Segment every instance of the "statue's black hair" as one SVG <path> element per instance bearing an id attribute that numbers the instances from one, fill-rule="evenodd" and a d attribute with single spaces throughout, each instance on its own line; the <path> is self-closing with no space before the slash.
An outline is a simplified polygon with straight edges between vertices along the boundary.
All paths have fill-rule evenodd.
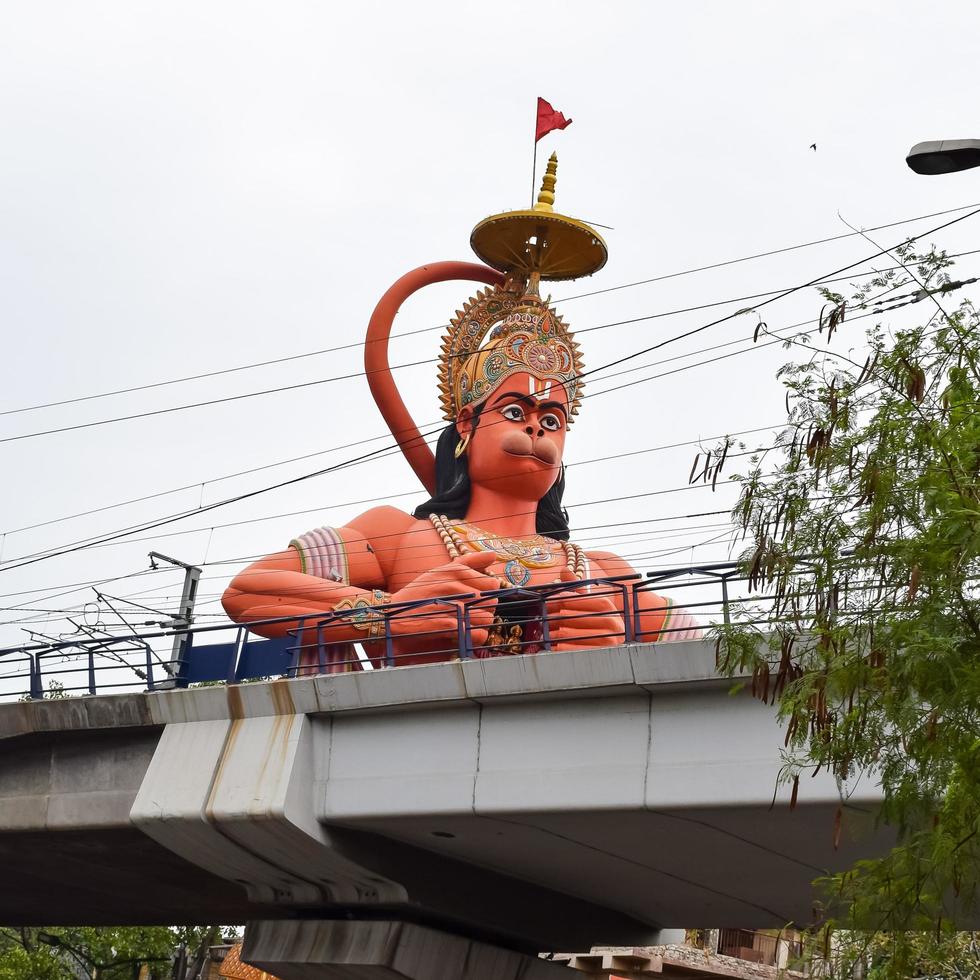
<path id="1" fill-rule="evenodd" d="M 434 513 L 456 519 L 464 518 L 471 498 L 471 485 L 466 454 L 456 458 L 455 449 L 460 437 L 455 425 L 451 422 L 440 435 L 436 450 L 436 492 L 431 498 L 416 508 L 413 515 L 418 519 L 425 519 Z M 562 499 L 565 487 L 565 473 L 562 465 L 558 478 L 538 504 L 536 514 L 536 529 L 538 533 L 560 540 L 568 540 L 570 535 L 567 512 L 562 506 Z M 482 405 L 473 412 L 473 431 L 478 427 Z"/>

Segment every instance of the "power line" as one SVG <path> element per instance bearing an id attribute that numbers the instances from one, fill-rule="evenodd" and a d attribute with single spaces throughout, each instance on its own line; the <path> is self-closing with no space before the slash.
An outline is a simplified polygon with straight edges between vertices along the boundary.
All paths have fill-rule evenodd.
<path id="1" fill-rule="evenodd" d="M 8 535 L 38 528 L 102 512 L 135 503 L 142 502 L 164 496 L 199 488 L 203 491 L 204 487 L 213 483 L 219 482 L 283 465 L 322 455 L 385 438 L 388 434 L 382 434 L 377 436 L 364 439 L 318 451 L 260 466 L 254 467 L 218 477 L 188 484 L 168 490 L 142 496 L 91 509 L 33 524 L 26 525 L 3 532 L 4 538 Z M 630 368 L 623 371 L 607 375 L 605 377 L 610 378 L 629 373 L 672 361 L 694 356 L 698 353 L 719 349 L 744 342 L 744 337 L 734 340 L 688 352 L 658 361 Z M 677 312 L 685 312 L 717 305 L 723 305 L 730 302 L 737 302 L 783 291 L 778 290 L 725 300 L 686 309 L 663 314 L 657 314 L 653 316 L 660 316 L 671 315 Z M 797 323 L 783 329 L 783 331 L 818 321 L 814 319 Z M 968 252 L 958 253 L 959 256 L 976 254 L 976 252 Z M 619 390 L 618 389 L 604 389 L 596 394 L 612 390 Z M 755 346 L 758 347 L 770 346 L 770 343 Z M 711 363 L 716 358 L 699 364 Z M 891 268 L 896 269 L 903 267 L 897 266 Z M 603 329 L 599 327 L 586 329 Z M 658 375 L 653 378 L 661 377 L 665 375 Z M 437 421 L 429 424 L 438 424 Z M 652 378 L 641 380 L 654 380 Z M 774 330 L 774 334 L 780 333 Z M 756 348 L 749 347 L 748 350 Z M 744 353 L 744 351 L 735 353 Z"/>
<path id="2" fill-rule="evenodd" d="M 179 536 L 248 525 L 273 520 L 316 513 L 393 500 L 406 497 L 420 497 L 420 490 L 407 490 L 374 497 L 315 506 L 290 512 L 284 512 L 208 526 L 204 526 L 140 538 L 128 538 L 124 541 L 110 542 L 92 545 L 93 549 L 118 546 L 122 544 L 155 541 L 163 537 Z M 669 444 L 579 460 L 566 464 L 566 469 L 673 449 L 698 445 L 723 438 L 727 435 L 733 437 L 753 434 L 772 430 L 775 426 L 763 426 L 757 428 L 705 437 Z M 746 453 L 731 453 L 728 457 L 733 459 Z M 34 557 L 25 554 L 20 558 Z M 9 561 L 20 560 L 15 558 Z"/>
<path id="3" fill-rule="evenodd" d="M 94 544 L 112 540 L 142 531 L 169 524 L 193 515 L 206 512 L 281 488 L 299 483 L 357 463 L 382 453 L 391 453 L 398 450 L 397 445 L 390 445 L 341 462 L 335 465 L 215 502 L 190 510 L 167 516 L 160 519 L 131 526 L 108 534 L 81 540 L 66 546 L 29 556 L 15 564 L 9 561 L 0 566 L 0 572 L 7 571 L 33 564 L 44 560 L 90 547 Z M 423 435 L 427 437 L 435 434 L 430 432 Z"/>
<path id="4" fill-rule="evenodd" d="M 15 563 L 7 563 L 0 571 L 10 570 L 126 536 L 141 530 L 148 530 L 184 519 L 191 514 L 205 512 L 340 469 L 356 464 L 379 454 L 390 451 L 395 447 L 382 448 L 324 469 L 207 505 L 192 511 L 180 513 L 146 524 L 133 526 L 111 534 L 89 539 L 33 556 L 29 556 Z M 617 359 L 599 367 L 582 373 L 579 377 L 586 377 L 660 348 L 672 342 L 695 334 L 739 315 L 740 311 L 664 340 L 652 346 Z M 866 263 L 889 251 L 886 249 L 879 249 L 870 256 L 786 290 L 760 303 L 758 307 L 765 306 L 839 273 Z M 980 213 L 979 208 L 969 213 L 908 239 L 909 242 L 956 224 Z M 432 436 L 435 432 L 428 432 L 424 437 Z M 622 388 L 639 382 L 630 382 Z"/>
<path id="5" fill-rule="evenodd" d="M 865 229 L 735 258 L 632 282 L 556 299 L 555 303 L 564 303 L 634 287 L 673 279 L 832 242 L 965 210 L 979 206 L 972 204 L 895 221 Z M 158 382 L 151 382 L 136 386 L 89 394 L 61 400 L 0 411 L 0 416 L 22 413 L 162 387 L 229 374 L 363 347 L 364 341 L 275 358 Z M 445 324 L 394 334 L 392 339 L 413 336 L 447 328 Z"/>
<path id="6" fill-rule="evenodd" d="M 417 495 L 418 491 L 403 491 L 378 497 L 361 499 L 261 517 L 175 532 L 164 536 L 176 536 L 228 528 L 306 514 Z M 777 427 L 777 423 L 772 426 L 766 426 L 660 446 L 647 448 L 576 461 L 567 464 L 567 468 L 625 458 L 670 449 L 701 444 L 708 441 L 769 431 Z M 634 382 L 605 389 L 592 393 L 591 398 L 637 384 L 646 382 L 777 344 L 782 344 L 794 338 L 785 338 L 777 331 L 773 331 L 773 339 L 762 343 L 752 344 L 742 350 L 701 361 L 666 372 L 638 379 Z M 663 361 L 638 366 L 618 373 L 623 374 L 645 369 L 657 364 L 670 362 L 679 358 L 668 358 Z M 851 317 L 851 322 L 862 318 L 879 316 L 878 310 Z M 711 350 L 745 342 L 741 339 L 704 349 Z M 787 326 L 783 331 L 819 321 L 814 319 Z M 161 536 L 152 536 L 146 538 L 128 539 L 127 543 L 156 540 Z M 760 448 L 744 453 L 729 454 L 729 458 L 764 451 Z M 96 548 L 116 546 L 117 542 L 92 546 Z M 810 335 L 813 330 L 800 332 L 796 337 Z M 694 356 L 693 352 L 679 357 Z M 885 290 L 881 295 L 892 290 Z"/>
<path id="7" fill-rule="evenodd" d="M 836 241 L 898 226 L 920 220 L 930 219 L 963 210 L 980 207 L 978 203 L 918 216 L 917 218 L 905 219 L 857 231 L 848 232 L 825 238 L 698 267 L 678 272 L 588 292 L 564 298 L 561 302 L 569 301 L 656 282 L 729 266 L 756 259 L 785 253 L 817 245 Z"/>
<path id="8" fill-rule="evenodd" d="M 593 525 L 592 528 L 606 528 L 633 525 L 640 523 L 657 523 L 663 521 L 673 521 L 682 519 L 727 514 L 729 510 L 717 510 L 686 515 L 675 515 L 667 517 L 647 518 L 636 520 L 614 522 L 602 525 Z M 235 564 L 245 560 L 264 557 L 260 555 L 247 555 L 201 563 L 206 567 L 224 566 L 230 564 Z M 631 499 L 640 496 L 648 496 L 672 492 L 676 489 L 695 489 L 697 486 L 690 486 L 657 491 L 652 491 L 646 494 L 632 495 Z M 31 617 L 14 621 L 0 622 L 0 626 L 5 625 L 17 625 L 24 622 L 39 622 Z M 604 503 L 625 498 L 609 498 L 608 500 L 594 501 L 589 501 L 577 506 L 587 506 L 596 503 Z M 334 589 L 338 584 L 324 580 L 323 587 L 326 590 Z M 422 533 L 431 529 L 427 527 L 412 531 L 407 531 L 402 534 Z M 8 611 L 17 611 L 21 606 L 6 607 Z M 690 544 L 676 550 L 681 551 L 689 550 Z M 129 596 L 117 597 L 122 601 L 128 601 Z M 631 557 L 627 554 L 619 557 L 626 558 Z M 692 528 L 691 531 L 695 531 L 701 528 Z M 0 649 L 0 653 L 7 652 Z M 581 528 L 585 530 L 589 528 Z"/>
<path id="9" fill-rule="evenodd" d="M 830 273 L 786 290 L 756 305 L 755 309 L 761 308 L 795 293 L 803 289 L 811 287 L 830 277 L 864 264 L 905 244 L 949 227 L 980 213 L 980 207 L 967 214 L 935 227 L 917 236 L 913 236 L 887 248 L 879 249 L 872 255 L 839 268 Z M 623 356 L 591 370 L 582 372 L 579 378 L 585 378 L 663 347 L 678 340 L 689 337 L 741 315 L 739 311 L 725 316 L 627 355 Z"/>
<path id="10" fill-rule="evenodd" d="M 315 452 L 239 471 L 203 481 L 199 481 L 167 490 L 130 499 L 33 524 L 11 529 L 1 533 L 5 536 L 47 526 L 149 500 L 207 486 L 216 483 L 283 465 L 319 456 L 388 438 L 390 434 L 386 432 L 377 436 L 369 437 Z"/>
<path id="11" fill-rule="evenodd" d="M 400 451 L 396 443 L 309 473 L 287 480 L 159 519 L 134 525 L 103 535 L 98 535 L 56 548 L 10 560 L 0 565 L 0 571 L 10 570 L 116 539 L 171 523 L 233 503 L 336 471 L 348 468 L 376 457 L 395 454 Z M 437 429 L 421 434 L 426 440 L 441 433 L 444 425 L 440 424 Z M 484 424 L 501 424 L 493 422 Z"/>
<path id="12" fill-rule="evenodd" d="M 601 536 L 601 544 L 608 545 L 611 541 L 632 547 L 646 543 L 670 540 L 705 531 L 716 531 L 720 529 L 734 530 L 733 525 L 726 521 L 711 523 L 671 527 L 658 529 L 655 534 L 650 529 L 617 533 L 606 533 Z M 174 588 L 165 593 L 155 591 L 159 586 L 154 586 L 149 589 L 118 596 L 106 596 L 126 606 L 133 606 L 143 613 L 148 612 L 168 618 L 173 617 L 173 611 L 147 606 L 134 600 L 138 598 L 159 602 L 177 601 L 180 597 L 180 588 Z M 0 606 L 0 612 L 20 612 L 79 615 L 87 611 L 88 607 L 98 605 L 97 600 L 90 600 L 82 605 L 58 608 L 30 606 L 24 605 Z M 222 596 L 222 592 L 197 592 L 197 607 L 217 601 Z M 576 534 L 576 540 L 582 546 L 594 536 Z M 618 557 L 629 558 L 632 553 L 624 553 Z M 137 611 L 127 611 L 128 615 L 138 615 Z"/>
<path id="13" fill-rule="evenodd" d="M 0 438 L 0 444 L 131 421 L 270 395 L 300 390 L 341 381 L 365 377 L 370 373 L 362 370 L 344 374 L 281 386 L 263 389 L 136 413 L 19 434 Z M 769 291 L 616 321 L 577 330 L 578 335 L 590 332 L 633 324 L 732 303 L 772 296 L 757 306 L 763 306 L 808 287 L 838 280 L 829 278 L 839 272 L 854 268 L 888 252 L 884 249 L 867 258 L 843 267 L 835 272 L 800 285 L 780 290 Z M 687 337 L 733 318 L 738 313 L 728 315 L 696 329 L 669 339 L 655 346 L 628 356 L 626 359 L 651 351 L 670 342 Z M 379 369 L 382 373 L 436 363 L 440 358 L 434 357 L 393 365 L 385 369 Z M 975 211 L 922 234 L 929 234 L 965 219 L 979 212 Z M 602 370 L 602 366 L 582 373 L 579 377 L 584 378 Z M 468 357 L 469 353 L 464 352 L 453 356 Z"/>

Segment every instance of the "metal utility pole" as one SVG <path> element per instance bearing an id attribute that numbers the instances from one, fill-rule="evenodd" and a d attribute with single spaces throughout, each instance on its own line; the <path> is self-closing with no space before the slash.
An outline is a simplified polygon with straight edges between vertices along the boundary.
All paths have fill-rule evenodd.
<path id="1" fill-rule="evenodd" d="M 201 568 L 178 560 L 152 550 L 149 554 L 151 568 L 156 568 L 156 559 L 184 569 L 185 573 L 181 598 L 176 615 L 172 617 L 169 625 L 177 631 L 192 626 L 195 605 L 199 582 L 202 572 Z M 162 686 L 171 686 L 179 670 L 187 648 L 190 642 L 190 638 L 188 632 L 177 632 L 174 637 L 171 658 L 168 671 L 169 677 Z"/>

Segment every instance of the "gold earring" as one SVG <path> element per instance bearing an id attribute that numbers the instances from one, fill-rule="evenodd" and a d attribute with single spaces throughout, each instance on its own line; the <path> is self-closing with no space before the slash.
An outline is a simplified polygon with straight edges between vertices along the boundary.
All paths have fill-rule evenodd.
<path id="1" fill-rule="evenodd" d="M 470 435 L 468 432 L 458 443 L 455 449 L 455 458 L 458 458 L 464 454 L 470 441 Z"/>

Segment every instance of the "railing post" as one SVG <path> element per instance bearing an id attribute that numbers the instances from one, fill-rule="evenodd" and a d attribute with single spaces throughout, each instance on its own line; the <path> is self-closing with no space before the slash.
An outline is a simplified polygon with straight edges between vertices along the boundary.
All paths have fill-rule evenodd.
<path id="1" fill-rule="evenodd" d="M 299 666 L 301 661 L 302 653 L 303 635 L 305 618 L 301 618 L 297 620 L 296 639 L 293 649 L 290 651 L 292 655 L 290 665 L 287 676 L 294 679 L 298 674 Z"/>
<path id="2" fill-rule="evenodd" d="M 541 599 L 542 646 L 545 652 L 551 652 L 551 642 L 550 629 L 547 606 L 547 597 L 542 593 Z"/>
<path id="3" fill-rule="evenodd" d="M 247 642 L 248 632 L 245 627 L 239 627 L 236 636 L 235 646 L 226 677 L 226 683 L 233 684 L 238 682 L 239 668 L 241 657 L 245 649 Z"/>
<path id="4" fill-rule="evenodd" d="M 318 666 L 318 674 L 323 675 L 326 671 L 325 654 L 323 642 L 323 622 L 319 621 L 316 627 L 317 660 Z"/>
<path id="5" fill-rule="evenodd" d="M 729 576 L 723 574 L 721 577 L 722 593 L 723 615 L 723 620 L 725 625 L 730 625 L 730 613 L 728 587 L 727 581 Z"/>
<path id="6" fill-rule="evenodd" d="M 471 606 L 467 605 L 463 608 L 465 631 L 464 640 L 460 650 L 461 659 L 472 659 L 473 653 L 472 623 L 470 614 L 471 610 Z"/>
<path id="7" fill-rule="evenodd" d="M 458 602 L 455 606 L 457 625 L 457 651 L 461 659 L 465 656 L 468 636 L 468 629 L 467 625 L 468 619 L 468 615 L 464 617 L 464 609 Z"/>
<path id="8" fill-rule="evenodd" d="M 624 643 L 628 644 L 634 642 L 635 632 L 633 625 L 633 611 L 630 593 L 626 583 L 618 583 L 617 587 L 621 589 L 624 614 L 623 616 L 624 630 Z"/>
<path id="9" fill-rule="evenodd" d="M 639 597 L 640 587 L 643 583 L 642 580 L 633 584 L 632 589 L 632 607 L 630 613 L 633 623 L 633 633 L 634 639 L 638 642 L 642 642 L 643 631 L 641 626 Z"/>
<path id="10" fill-rule="evenodd" d="M 90 647 L 88 650 L 88 686 L 89 694 L 94 696 L 97 693 L 96 688 L 96 682 L 94 658 L 94 652 Z"/>
<path id="11" fill-rule="evenodd" d="M 395 666 L 395 657 L 393 647 L 393 639 L 391 631 L 391 619 L 390 614 L 386 612 L 382 612 L 384 627 L 385 657 L 385 666 L 389 668 Z"/>

